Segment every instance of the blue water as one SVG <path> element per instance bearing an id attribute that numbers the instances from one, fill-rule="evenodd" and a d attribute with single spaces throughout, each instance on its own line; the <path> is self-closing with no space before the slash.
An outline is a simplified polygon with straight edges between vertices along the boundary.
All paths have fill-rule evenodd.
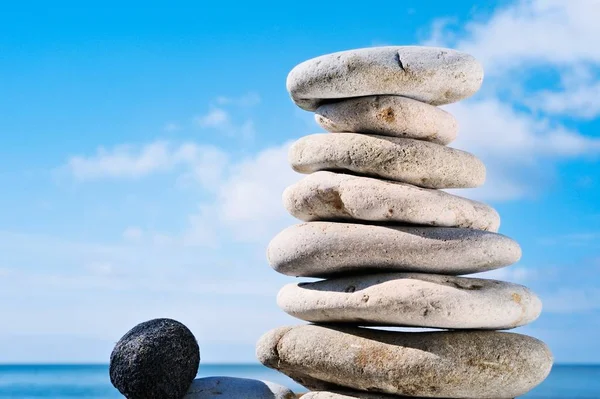
<path id="1" fill-rule="evenodd" d="M 123 398 L 111 385 L 108 376 L 108 365 L 55 365 L 31 366 L 27 365 L 11 366 L 0 366 L 0 399 L 16 398 L 23 399 L 54 399 L 79 398 L 100 399 Z M 569 366 L 559 365 L 554 367 L 546 381 L 533 391 L 522 397 L 532 399 L 600 399 L 600 366 Z M 303 392 L 302 388 L 283 375 L 259 365 L 201 365 L 199 376 L 221 375 L 268 380 L 286 385 L 298 392 Z"/>

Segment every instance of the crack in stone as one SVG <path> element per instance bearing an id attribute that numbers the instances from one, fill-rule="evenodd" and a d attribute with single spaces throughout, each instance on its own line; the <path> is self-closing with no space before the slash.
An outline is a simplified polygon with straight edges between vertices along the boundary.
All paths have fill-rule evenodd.
<path id="1" fill-rule="evenodd" d="M 400 58 L 400 54 L 398 53 L 396 53 L 395 57 L 396 61 L 401 69 L 405 72 L 406 72 L 406 70 Z"/>

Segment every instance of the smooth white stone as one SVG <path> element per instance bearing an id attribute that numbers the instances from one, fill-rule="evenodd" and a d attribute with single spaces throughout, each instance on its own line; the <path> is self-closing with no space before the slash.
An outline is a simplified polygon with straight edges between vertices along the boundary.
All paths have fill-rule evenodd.
<path id="1" fill-rule="evenodd" d="M 510 329 L 528 324 L 538 318 L 542 308 L 541 300 L 525 286 L 495 280 L 412 273 L 386 273 L 338 278 L 309 283 L 288 284 L 281 289 L 277 298 L 278 306 L 287 313 L 297 318 L 314 323 L 342 323 L 367 326 L 399 326 L 453 329 Z"/>
<path id="2" fill-rule="evenodd" d="M 452 275 L 475 273 L 495 269 L 515 263 L 521 258 L 520 244 L 503 235 L 474 229 L 372 225 L 348 223 L 320 222 L 311 222 L 288 227 L 272 239 L 266 252 L 270 265 L 278 272 L 291 276 L 320 277 L 352 273 L 381 272 L 419 272 Z"/>
<path id="3" fill-rule="evenodd" d="M 469 228 L 497 232 L 500 224 L 499 214 L 492 208 L 485 204 L 437 190 L 421 188 L 408 184 L 352 175 L 320 171 L 309 175 L 285 190 L 283 196 L 284 205 L 290 214 L 303 221 L 332 220 L 387 222 L 404 223 L 431 226 Z"/>
<path id="4" fill-rule="evenodd" d="M 295 171 L 308 174 L 323 170 L 346 172 L 403 182 L 426 188 L 468 188 L 480 186 L 485 182 L 486 169 L 483 163 L 472 154 L 445 146 L 420 140 L 350 133 L 340 134 L 325 133 L 306 136 L 296 141 L 289 150 L 289 161 Z"/>
<path id="5" fill-rule="evenodd" d="M 437 107 L 401 96 L 369 96 L 349 99 L 322 105 L 316 110 L 315 119 L 320 126 L 329 131 L 339 133 L 349 132 L 380 135 L 423 140 L 445 145 L 453 141 L 456 137 L 458 129 L 458 124 L 455 118 L 449 113 Z"/>
<path id="6" fill-rule="evenodd" d="M 194 380 L 184 399 L 249 399 L 296 399 L 296 395 L 289 389 L 281 385 L 275 383 L 251 379 L 230 377 L 217 376 L 213 377 L 198 378 Z"/>
<path id="7" fill-rule="evenodd" d="M 388 46 L 357 49 L 328 54 L 305 61 L 295 67 L 288 75 L 286 86 L 294 102 L 300 107 L 306 110 L 314 111 L 322 104 L 335 99 L 376 95 L 399 95 L 434 105 L 448 104 L 470 97 L 479 90 L 483 80 L 483 69 L 480 63 L 471 55 L 454 50 L 442 48 L 413 46 Z"/>
<path id="8" fill-rule="evenodd" d="M 330 327 L 313 325 L 281 327 L 267 333 L 257 342 L 257 358 L 265 365 L 286 374 L 311 390 L 328 390 L 334 387 L 415 397 L 446 398 L 513 398 L 524 394 L 542 382 L 549 374 L 553 361 L 553 357 L 548 347 L 542 342 L 534 338 L 515 333 L 488 331 L 395 332 L 353 327 Z"/>

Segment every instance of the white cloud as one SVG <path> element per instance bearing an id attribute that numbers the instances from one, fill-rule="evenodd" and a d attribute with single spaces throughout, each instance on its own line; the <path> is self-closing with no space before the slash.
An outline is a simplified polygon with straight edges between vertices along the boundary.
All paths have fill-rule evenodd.
<path id="1" fill-rule="evenodd" d="M 138 242 L 142 239 L 143 235 L 143 230 L 138 227 L 130 226 L 125 229 L 122 234 L 124 239 L 130 241 L 134 242 Z"/>
<path id="2" fill-rule="evenodd" d="M 600 310 L 600 289 L 590 288 L 562 288 L 557 291 L 552 292 L 545 296 L 543 296 L 544 311 L 551 313 L 566 313 L 570 314 L 576 312 L 585 312 L 589 311 Z"/>
<path id="3" fill-rule="evenodd" d="M 92 274 L 98 276 L 111 276 L 114 272 L 114 267 L 111 263 L 107 262 L 92 262 L 85 267 L 86 270 Z"/>
<path id="4" fill-rule="evenodd" d="M 600 25 L 597 21 L 600 14 L 600 3 L 596 0 L 520 0 L 500 8 L 486 21 L 468 23 L 465 28 L 466 34 L 458 36 L 454 45 L 474 55 L 484 63 L 488 74 L 504 73 L 509 69 L 548 64 L 564 66 L 583 62 L 600 63 L 600 49 L 597 45 L 597 39 L 600 35 Z M 437 40 L 442 37 L 438 31 Z"/>
<path id="5" fill-rule="evenodd" d="M 584 84 L 573 87 L 568 87 L 561 91 L 542 91 L 536 94 L 530 105 L 532 108 L 541 110 L 547 113 L 561 115 L 566 115 L 570 117 L 577 117 L 583 119 L 593 119 L 600 114 L 600 83 L 594 83 L 590 82 L 589 84 Z"/>
<path id="6" fill-rule="evenodd" d="M 183 181 L 199 182 L 206 189 L 211 190 L 220 181 L 229 162 L 229 155 L 224 151 L 216 147 L 190 143 L 186 143 L 178 148 L 174 154 L 175 159 L 180 159 L 183 166 L 187 168 L 187 172 L 181 177 Z"/>
<path id="7" fill-rule="evenodd" d="M 261 101 L 260 95 L 255 92 L 251 92 L 244 95 L 237 97 L 218 96 L 216 100 L 217 104 L 224 105 L 235 105 L 243 107 L 250 107 L 258 105 Z"/>
<path id="8" fill-rule="evenodd" d="M 181 126 L 178 124 L 174 122 L 170 122 L 166 124 L 165 125 L 163 129 L 163 130 L 170 133 L 173 132 L 175 132 L 181 130 Z"/>
<path id="9" fill-rule="evenodd" d="M 534 195 L 546 184 L 550 183 L 554 162 L 560 158 L 570 158 L 600 154 L 600 139 L 589 137 L 564 126 L 563 121 L 554 117 L 558 115 L 592 118 L 600 112 L 600 96 L 593 96 L 594 87 L 588 83 L 598 78 L 589 64 L 600 64 L 600 50 L 594 44 L 600 34 L 600 26 L 595 22 L 600 15 L 600 3 L 594 0 L 557 1 L 521 0 L 498 9 L 490 17 L 467 24 L 463 30 L 450 30 L 453 20 L 442 18 L 433 23 L 431 36 L 427 43 L 457 48 L 474 55 L 484 64 L 486 75 L 483 90 L 470 100 L 445 107 L 459 120 L 459 136 L 453 146 L 472 152 L 486 163 L 488 174 L 487 182 L 481 189 L 461 190 L 459 194 L 483 200 L 510 200 Z M 527 80 L 540 66 L 557 70 L 562 91 L 529 92 Z"/>
<path id="10" fill-rule="evenodd" d="M 12 334 L 18 336 L 33 332 L 58 346 L 59 336 L 74 335 L 87 339 L 97 339 L 109 343 L 96 352 L 97 343 L 91 343 L 77 360 L 82 361 L 106 362 L 115 341 L 137 323 L 156 317 L 171 317 L 181 321 L 191 328 L 202 344 L 202 351 L 218 342 L 244 344 L 242 351 L 230 351 L 226 354 L 216 352 L 203 358 L 208 361 L 225 360 L 224 355 L 234 361 L 252 361 L 254 357 L 254 344 L 260 335 L 272 327 L 289 322 L 288 317 L 275 306 L 274 298 L 285 277 L 273 273 L 264 260 L 264 255 L 257 257 L 231 242 L 227 251 L 199 250 L 178 245 L 157 247 L 150 241 L 135 245 L 123 244 L 109 245 L 74 241 L 48 236 L 0 232 L 0 250 L 4 255 L 3 260 L 8 266 L 0 271 L 0 299 L 20 305 L 0 308 L 0 316 L 5 322 L 1 338 Z M 1 358 L 62 361 L 73 361 L 71 351 L 29 353 L 28 345 L 20 345 L 2 353 Z M 253 279 L 248 279 L 248 270 L 252 270 Z M 42 269 L 29 265 L 44 265 Z M 249 328 L 240 329 L 240 324 Z"/>
<path id="11" fill-rule="evenodd" d="M 292 220 L 283 207 L 281 197 L 285 188 L 298 180 L 300 176 L 292 170 L 288 163 L 288 149 L 291 143 L 286 143 L 280 146 L 265 149 L 255 156 L 240 162 L 231 167 L 229 176 L 220 185 L 214 203 L 210 206 L 218 217 L 220 223 L 228 227 L 238 239 L 257 241 L 263 240 L 277 232 Z"/>
<path id="12" fill-rule="evenodd" d="M 222 128 L 230 125 L 230 118 L 228 112 L 221 108 L 212 108 L 205 115 L 199 116 L 195 118 L 195 122 L 201 127 Z"/>
<path id="13" fill-rule="evenodd" d="M 283 190 L 301 177 L 288 165 L 287 154 L 290 143 L 268 148 L 256 154 L 235 162 L 223 151 L 218 148 L 191 143 L 177 145 L 160 141 L 137 147 L 131 146 L 117 146 L 111 150 L 100 149 L 96 155 L 72 157 L 66 165 L 75 178 L 82 180 L 106 178 L 129 178 L 145 176 L 155 172 L 175 172 L 180 183 L 187 185 L 198 185 L 211 198 L 198 205 L 197 211 L 193 212 L 187 217 L 188 227 L 182 234 L 176 234 L 156 231 L 146 232 L 139 227 L 127 226 L 121 235 L 127 242 L 138 243 L 145 239 L 154 241 L 158 245 L 166 245 L 175 242 L 188 246 L 218 247 L 224 230 L 238 240 L 247 241 L 264 240 L 292 221 L 282 206 L 281 197 Z"/>
<path id="14" fill-rule="evenodd" d="M 232 119 L 229 112 L 221 108 L 212 108 L 207 114 L 194 118 L 195 123 L 200 127 L 205 128 L 211 128 L 216 129 L 230 137 L 239 137 L 245 140 L 250 140 L 254 138 L 255 134 L 254 123 L 250 118 L 241 123 L 235 123 Z"/>
<path id="15" fill-rule="evenodd" d="M 283 207 L 281 197 L 285 188 L 301 178 L 289 165 L 287 156 L 290 142 L 283 145 L 267 148 L 254 155 L 223 166 L 223 172 L 219 181 L 211 185 L 209 191 L 210 199 L 199 204 L 196 211 L 187 216 L 187 228 L 180 236 L 162 234 L 163 238 L 173 240 L 187 246 L 198 246 L 218 249 L 222 242 L 232 241 L 260 243 L 264 245 L 280 230 L 295 221 Z"/>
<path id="16" fill-rule="evenodd" d="M 513 266 L 497 269 L 472 275 L 472 277 L 490 279 L 513 282 L 514 283 L 523 284 L 534 279 L 537 275 L 536 271 L 521 266 L 517 266 L 513 265 Z"/>
<path id="17" fill-rule="evenodd" d="M 156 141 L 142 146 L 120 145 L 109 150 L 101 146 L 93 156 L 74 156 L 69 159 L 64 167 L 68 171 L 76 178 L 80 180 L 90 180 L 106 178 L 140 178 L 154 173 L 170 171 L 178 167 L 184 167 L 192 174 L 190 175 L 206 184 L 213 182 L 220 177 L 221 168 L 226 161 L 227 155 L 216 147 L 191 143 L 185 143 L 177 145 L 164 141 Z"/>
<path id="18" fill-rule="evenodd" d="M 136 151 L 132 146 L 126 145 L 119 146 L 109 151 L 103 147 L 98 148 L 96 155 L 91 157 L 74 156 L 69 159 L 66 165 L 76 178 L 84 180 L 105 177 L 140 177 L 156 171 L 165 169 L 171 167 L 172 163 L 172 158 L 165 142 L 154 142 Z"/>
<path id="19" fill-rule="evenodd" d="M 600 151 L 600 140 L 589 138 L 575 131 L 571 131 L 547 119 L 536 118 L 529 112 L 515 110 L 511 105 L 496 98 L 485 98 L 477 101 L 461 102 L 444 107 L 458 119 L 460 128 L 458 139 L 451 145 L 459 147 L 488 158 L 499 158 L 504 161 L 508 160 L 525 164 L 534 162 L 533 156 L 537 155 L 541 157 L 559 157 L 592 154 Z"/>
<path id="20" fill-rule="evenodd" d="M 573 247 L 583 247 L 596 246 L 600 247 L 600 232 L 589 232 L 584 231 L 580 232 L 574 233 L 559 235 L 561 236 L 541 238 L 539 241 L 540 244 L 552 246 L 557 245 Z"/>

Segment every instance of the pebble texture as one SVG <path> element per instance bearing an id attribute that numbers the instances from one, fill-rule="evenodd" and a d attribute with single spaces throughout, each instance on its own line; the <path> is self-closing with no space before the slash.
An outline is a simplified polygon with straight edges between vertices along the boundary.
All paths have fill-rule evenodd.
<path id="1" fill-rule="evenodd" d="M 418 139 L 445 145 L 451 142 L 456 138 L 458 127 L 456 119 L 449 113 L 437 107 L 401 96 L 370 96 L 368 97 L 360 97 L 322 105 L 316 110 L 315 119 L 320 126 L 331 132 L 350 132 Z"/>
<path id="2" fill-rule="evenodd" d="M 384 394 L 363 392 L 357 391 L 343 390 L 339 389 L 334 391 L 315 391 L 309 392 L 301 396 L 304 399 L 386 399 L 405 398 L 409 398 L 409 396 L 388 395 Z M 419 399 L 411 395 L 410 398 L 415 399 Z M 477 399 L 475 398 L 464 398 L 467 399 Z"/>
<path id="3" fill-rule="evenodd" d="M 438 190 L 426 189 L 407 184 L 351 175 L 320 171 L 309 175 L 284 191 L 283 202 L 285 207 L 292 216 L 304 221 L 329 220 L 356 220 L 380 222 L 395 222 L 431 226 L 470 228 L 496 232 L 500 224 L 500 217 L 494 209 L 487 205 Z"/>
<path id="4" fill-rule="evenodd" d="M 538 297 L 525 287 L 515 284 L 493 280 L 426 274 L 390 273 L 339 278 L 310 283 L 288 284 L 279 291 L 277 302 L 280 308 L 296 318 L 315 323 L 347 323 L 356 325 L 425 327 L 451 329 L 509 329 L 528 324 L 539 317 L 542 306 Z"/>
<path id="5" fill-rule="evenodd" d="M 322 170 L 341 171 L 348 171 L 353 173 L 403 182 L 426 188 L 470 188 L 482 185 L 485 180 L 485 166 L 479 159 L 469 153 L 437 144 L 418 140 L 351 133 L 344 134 L 316 134 L 303 137 L 294 143 L 289 150 L 289 161 L 295 171 L 307 174 Z"/>
<path id="6" fill-rule="evenodd" d="M 453 50 L 431 47 L 401 46 L 389 46 L 358 49 L 329 54 L 308 60 L 298 65 L 288 74 L 286 87 L 294 102 L 305 110 L 314 111 L 322 104 L 335 99 L 375 95 L 398 95 L 411 98 L 428 104 L 437 105 L 452 103 L 471 96 L 480 89 L 483 79 L 483 67 L 473 56 Z"/>
<path id="7" fill-rule="evenodd" d="M 277 235 L 270 243 L 267 250 L 267 256 L 270 264 L 276 271 L 290 276 L 323 277 L 348 273 L 394 271 L 435 273 L 453 275 L 475 273 L 499 268 L 517 262 L 521 256 L 521 250 L 518 242 L 499 234 L 471 229 L 373 225 L 326 222 L 311 222 L 288 227 Z"/>
<path id="8" fill-rule="evenodd" d="M 209 377 L 205 378 L 198 378 L 194 380 L 184 399 L 270 399 L 296 399 L 296 395 L 289 389 L 281 385 L 270 382 L 250 379 L 230 377 Z"/>
<path id="9" fill-rule="evenodd" d="M 544 343 L 534 338 L 512 333 L 487 331 L 406 333 L 356 328 L 328 327 L 312 325 L 277 328 L 261 337 L 257 345 L 257 357 L 264 365 L 279 370 L 312 390 L 326 390 L 341 386 L 356 390 L 378 392 L 395 395 L 418 396 L 437 398 L 513 398 L 527 392 L 544 380 L 551 370 L 552 355 Z"/>
<path id="10" fill-rule="evenodd" d="M 301 396 L 304 399 L 384 399 L 405 398 L 409 398 L 406 396 L 389 395 L 383 394 L 362 392 L 358 391 L 336 390 L 335 392 L 331 391 L 315 391 L 309 392 Z M 414 395 L 412 398 L 415 399 Z"/>
<path id="11" fill-rule="evenodd" d="M 128 399 L 179 399 L 183 398 L 195 377 L 198 370 L 200 358 L 199 348 L 195 337 L 187 327 L 177 321 L 169 319 L 155 319 L 137 325 L 120 339 L 112 352 L 110 359 L 110 379 L 113 385 Z"/>

